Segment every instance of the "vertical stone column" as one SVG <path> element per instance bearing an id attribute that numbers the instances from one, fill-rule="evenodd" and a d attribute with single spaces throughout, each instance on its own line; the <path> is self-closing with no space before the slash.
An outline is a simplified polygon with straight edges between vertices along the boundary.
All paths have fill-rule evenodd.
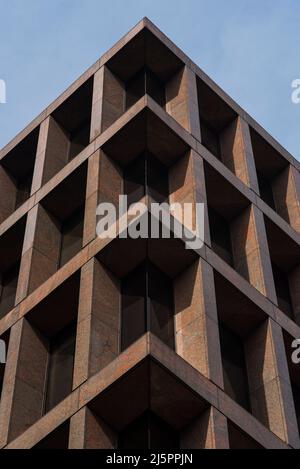
<path id="1" fill-rule="evenodd" d="M 60 244 L 61 236 L 59 224 L 40 204 L 36 204 L 28 213 L 21 262 L 16 298 L 16 304 L 22 300 L 36 288 L 50 277 L 57 269 L 60 250 Z"/>
<path id="2" fill-rule="evenodd" d="M 199 220 L 202 224 L 204 221 L 204 240 L 205 244 L 210 245 L 210 237 L 206 194 L 204 170 L 203 158 L 193 150 L 190 150 L 187 154 L 180 158 L 169 170 L 169 177 L 170 203 L 181 203 L 179 204 L 189 203 L 193 203 L 193 228 L 195 227 L 196 203 L 204 203 L 204 220 Z"/>
<path id="3" fill-rule="evenodd" d="M 99 150 L 89 157 L 88 164 L 86 194 L 85 210 L 84 219 L 83 242 L 83 247 L 93 240 L 96 236 L 96 211 L 98 203 L 99 189 L 99 179 L 100 157 L 100 150 Z"/>
<path id="4" fill-rule="evenodd" d="M 223 388 L 223 377 L 218 325 L 217 311 L 214 284 L 213 270 L 207 262 L 201 258 L 187 269 L 174 280 L 175 318 L 176 342 L 176 349 L 177 353 L 204 375 L 220 387 Z"/>
<path id="5" fill-rule="evenodd" d="M 213 407 L 210 407 L 194 422 L 184 429 L 180 437 L 180 447 L 183 449 L 229 449 L 229 441 L 227 423 L 226 417 Z"/>
<path id="6" fill-rule="evenodd" d="M 49 116 L 44 126 L 48 128 L 48 132 L 45 150 L 44 151 L 44 155 L 41 155 L 40 160 L 44 159 L 44 163 L 42 173 L 42 184 L 44 184 L 49 180 L 67 164 L 69 152 L 70 144 L 69 134 L 55 121 L 55 119 Z"/>
<path id="7" fill-rule="evenodd" d="M 19 355 L 23 321 L 19 321 L 13 325 L 10 331 L 10 337 L 6 360 L 5 372 L 1 397 L 0 406 L 0 448 L 7 444 L 8 440 L 9 427 L 11 418 L 12 407 L 17 376 L 18 359 Z"/>
<path id="8" fill-rule="evenodd" d="M 122 115 L 124 111 L 124 102 L 125 92 L 123 83 L 104 65 L 94 74 L 94 79 L 91 126 L 90 141 L 94 139 L 110 126 L 110 125 Z"/>
<path id="9" fill-rule="evenodd" d="M 201 136 L 200 133 L 200 124 L 198 104 L 197 90 L 196 75 L 189 67 L 185 66 L 178 71 L 175 75 L 166 85 L 166 111 L 189 132 L 200 141 Z"/>
<path id="10" fill-rule="evenodd" d="M 250 205 L 235 219 L 231 223 L 230 227 L 231 233 L 234 264 L 236 270 L 264 295 L 268 297 L 273 302 L 277 305 L 277 300 L 273 277 L 264 221 L 262 212 L 254 205 Z"/>
<path id="11" fill-rule="evenodd" d="M 40 127 L 37 151 L 34 169 L 31 190 L 31 196 L 38 190 L 39 190 L 42 185 L 43 181 L 43 176 L 45 168 L 45 161 L 47 146 L 50 125 L 52 118 L 48 117 L 41 123 Z"/>
<path id="12" fill-rule="evenodd" d="M 240 179 L 249 187 L 259 194 L 258 184 L 252 147 L 249 125 L 239 116 L 220 133 L 220 141 L 222 160 L 227 167 Z"/>
<path id="13" fill-rule="evenodd" d="M 3 403 L 1 399 L 2 410 L 1 411 L 1 441 L 11 441 L 23 432 L 42 416 L 44 399 L 44 391 L 48 352 L 48 344 L 46 339 L 23 318 L 12 327 L 8 358 L 8 368 L 5 377 Z"/>
<path id="14" fill-rule="evenodd" d="M 299 448 L 299 438 L 297 428 L 297 423 L 292 394 L 287 362 L 285 353 L 284 342 L 281 328 L 273 319 L 269 318 L 253 333 L 246 339 L 245 344 L 246 360 L 250 392 L 250 398 L 253 415 L 257 418 L 281 439 L 294 446 Z"/>
<path id="15" fill-rule="evenodd" d="M 69 449 L 113 449 L 117 447 L 117 434 L 104 422 L 86 406 L 71 417 L 70 424 Z"/>
<path id="16" fill-rule="evenodd" d="M 86 196 L 85 217 L 84 224 L 83 247 L 96 237 L 96 225 L 97 221 L 96 214 L 96 210 L 99 203 L 104 202 L 110 202 L 115 206 L 118 214 L 119 194 L 122 194 L 123 182 L 123 177 L 121 169 L 108 157 L 105 154 L 102 150 L 98 150 L 88 159 L 88 170 Z"/>
<path id="17" fill-rule="evenodd" d="M 76 346 L 73 385 L 73 390 L 94 374 L 101 370 L 117 356 L 119 352 L 120 304 L 120 288 L 119 281 L 106 269 L 102 265 L 95 257 L 83 266 L 81 274 Z"/>
<path id="18" fill-rule="evenodd" d="M 275 179 L 272 184 L 273 195 L 277 213 L 291 225 L 296 231 L 300 232 L 300 174 L 293 165 L 288 165 Z"/>

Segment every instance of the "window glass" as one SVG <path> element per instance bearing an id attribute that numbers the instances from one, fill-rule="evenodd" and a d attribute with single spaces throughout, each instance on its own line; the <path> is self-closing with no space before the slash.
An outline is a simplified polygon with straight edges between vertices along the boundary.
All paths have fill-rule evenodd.
<path id="1" fill-rule="evenodd" d="M 150 331 L 170 347 L 174 349 L 174 317 L 173 310 L 174 312 L 173 299 L 173 287 L 171 279 L 153 265 L 149 263 L 148 270 L 148 289 L 150 316 Z"/>
<path id="2" fill-rule="evenodd" d="M 62 400 L 72 391 L 73 371 L 75 348 L 76 326 L 75 324 L 71 324 L 60 332 L 58 335 L 50 340 L 48 365 L 45 407 L 45 413 L 50 410 Z"/>
<path id="3" fill-rule="evenodd" d="M 227 221 L 223 217 L 210 207 L 208 207 L 209 218 L 210 232 L 211 236 L 212 246 L 215 252 L 224 260 L 231 265 L 233 264 L 233 260 L 231 242 L 230 230 Z"/>
<path id="4" fill-rule="evenodd" d="M 166 449 L 179 448 L 179 442 L 178 433 L 165 422 L 161 419 L 151 412 L 148 411 L 129 425 L 119 434 L 118 449 Z"/>
<path id="5" fill-rule="evenodd" d="M 150 263 L 146 261 L 123 279 L 121 290 L 122 294 L 121 345 L 122 351 L 149 330 L 170 347 L 174 349 L 174 321 L 173 288 L 172 281 L 162 272 Z"/>
<path id="6" fill-rule="evenodd" d="M 84 210 L 81 206 L 81 208 L 77 210 L 67 219 L 63 223 L 61 229 L 61 245 L 60 266 L 64 265 L 68 261 L 75 255 L 79 252 L 82 246 L 83 225 L 84 219 Z"/>
<path id="7" fill-rule="evenodd" d="M 19 262 L 13 266 L 2 275 L 1 285 L 0 302 L 0 318 L 2 318 L 9 310 L 13 308 L 15 301 L 15 297 L 17 288 L 19 269 L 20 264 Z"/>
<path id="8" fill-rule="evenodd" d="M 287 276 L 276 264 L 272 263 L 272 267 L 275 286 L 278 301 L 278 305 L 280 309 L 292 319 L 293 319 L 293 312 L 290 293 L 289 285 Z"/>
<path id="9" fill-rule="evenodd" d="M 220 321 L 220 337 L 223 367 L 224 383 L 225 390 L 235 401 L 248 410 L 250 410 L 249 392 L 248 381 L 245 358 L 243 341 Z"/>
<path id="10" fill-rule="evenodd" d="M 121 350 L 125 349 L 134 342 L 146 332 L 146 275 L 145 264 L 142 264 L 122 280 L 122 317 L 121 321 L 122 325 L 121 330 Z"/>

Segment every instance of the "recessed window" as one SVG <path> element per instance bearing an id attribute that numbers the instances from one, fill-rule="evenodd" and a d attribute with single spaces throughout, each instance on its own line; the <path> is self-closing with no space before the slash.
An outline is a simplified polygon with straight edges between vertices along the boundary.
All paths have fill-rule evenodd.
<path id="1" fill-rule="evenodd" d="M 62 223 L 61 232 L 61 247 L 60 260 L 59 265 L 62 266 L 75 255 L 80 251 L 82 244 L 83 229 L 84 215 L 84 207 L 81 207 L 74 212 Z"/>
<path id="2" fill-rule="evenodd" d="M 0 169 L 0 222 L 1 222 L 26 201 L 30 196 L 32 180 L 39 136 L 39 127 L 37 127 L 17 145 L 1 160 Z"/>
<path id="3" fill-rule="evenodd" d="M 197 84 L 199 107 L 199 112 L 201 132 L 201 143 L 217 158 L 226 164 L 226 160 L 224 150 L 228 142 L 227 130 L 235 119 L 236 119 L 237 115 L 233 109 L 203 81 L 197 77 Z"/>
<path id="4" fill-rule="evenodd" d="M 299 279 L 300 249 L 298 243 L 290 237 L 268 218 L 264 216 L 269 250 L 273 275 L 274 283 L 277 298 L 278 308 L 282 311 L 291 319 L 299 324 L 299 319 L 297 311 L 299 310 Z"/>
<path id="5" fill-rule="evenodd" d="M 50 340 L 49 345 L 49 350 L 47 376 L 45 408 L 45 412 L 49 411 L 69 394 L 71 393 L 72 389 L 73 370 L 75 349 L 76 331 L 76 324 L 71 324 L 64 329 L 57 335 Z"/>
<path id="6" fill-rule="evenodd" d="M 144 66 L 140 71 L 133 76 L 126 84 L 126 110 L 133 105 L 142 97 L 147 93 L 157 102 L 162 106 L 166 105 L 165 104 L 165 91 L 164 84 L 160 80 L 151 70 Z"/>
<path id="7" fill-rule="evenodd" d="M 247 373 L 244 349 L 244 345 L 242 339 L 232 331 L 224 324 L 220 321 L 220 337 L 222 360 L 223 366 L 224 386 L 225 392 L 244 408 L 250 411 L 249 387 Z"/>
<path id="8" fill-rule="evenodd" d="M 91 118 L 93 87 L 93 78 L 91 78 L 82 85 L 52 113 L 50 117 L 43 174 L 43 184 L 49 180 L 67 164 L 89 145 L 90 141 Z"/>
<path id="9" fill-rule="evenodd" d="M 17 287 L 19 270 L 20 266 L 20 262 L 19 261 L 2 274 L 1 279 L 0 305 L 0 318 L 4 316 L 6 312 L 13 308 L 14 304 Z"/>
<path id="10" fill-rule="evenodd" d="M 124 192 L 128 197 L 128 205 L 137 202 L 145 195 L 149 195 L 157 202 L 161 203 L 168 200 L 169 187 L 168 182 L 168 169 L 153 155 L 146 151 L 139 156 L 124 169 Z"/>
<path id="11" fill-rule="evenodd" d="M 229 445 L 230 449 L 263 449 L 263 447 L 257 442 L 247 434 L 231 422 L 228 421 L 228 427 Z"/>
<path id="12" fill-rule="evenodd" d="M 67 449 L 69 440 L 69 429 L 70 425 L 69 421 L 68 421 L 57 428 L 48 435 L 33 447 L 33 449 Z"/>
<path id="13" fill-rule="evenodd" d="M 20 265 L 26 222 L 26 217 L 23 217 L 0 237 L 0 318 L 4 317 L 14 306 L 17 289 Z"/>
<path id="14" fill-rule="evenodd" d="M 160 418 L 151 412 L 148 411 L 139 418 L 126 427 L 119 435 L 118 444 L 118 449 L 172 449 L 179 448 L 179 437 L 178 433 Z"/>
<path id="15" fill-rule="evenodd" d="M 285 312 L 289 317 L 293 319 L 293 311 L 290 292 L 288 279 L 285 273 L 272 261 L 272 267 L 275 286 L 277 297 L 278 305 L 281 310 Z"/>
<path id="16" fill-rule="evenodd" d="M 147 260 L 139 266 L 122 280 L 122 327 L 121 348 L 124 350 L 147 331 L 151 331 L 165 343 L 170 347 L 174 349 L 174 317 L 173 294 L 173 287 L 171 279 Z"/>
<path id="17" fill-rule="evenodd" d="M 226 219 L 221 215 L 210 207 L 208 209 L 209 219 L 211 238 L 212 247 L 217 254 L 230 265 L 233 265 L 233 261 L 231 240 L 230 229 L 230 225 Z"/>

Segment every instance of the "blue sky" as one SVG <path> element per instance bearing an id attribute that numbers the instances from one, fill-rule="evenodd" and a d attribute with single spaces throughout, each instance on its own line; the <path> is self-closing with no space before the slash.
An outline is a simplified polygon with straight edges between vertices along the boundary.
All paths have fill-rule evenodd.
<path id="1" fill-rule="evenodd" d="M 7 88 L 7 104 L 0 104 L 0 148 L 12 138 L 124 34 L 136 24 L 142 17 L 147 16 L 228 93 L 296 157 L 300 160 L 300 106 L 291 102 L 291 81 L 300 77 L 300 58 L 299 54 L 300 34 L 300 4 L 299 0 L 136 0 L 0 0 L 0 79 L 5 80 Z"/>

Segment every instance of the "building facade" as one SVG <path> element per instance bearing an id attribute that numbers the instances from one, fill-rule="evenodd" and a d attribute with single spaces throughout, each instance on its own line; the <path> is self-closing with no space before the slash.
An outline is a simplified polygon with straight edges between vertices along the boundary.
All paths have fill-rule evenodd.
<path id="1" fill-rule="evenodd" d="M 0 448 L 189 448 L 300 448 L 300 365 L 292 360 L 293 341 L 300 337 L 300 164 L 149 21 L 146 17 L 113 47 L 0 152 L 0 338 L 7 346 L 6 362 L 0 364 Z M 120 194 L 126 194 L 129 201 L 205 204 L 204 243 L 200 249 L 186 249 L 186 240 L 178 238 L 124 238 L 118 222 L 114 238 L 98 237 L 96 231 L 98 205 L 104 201 L 117 205 Z"/>

